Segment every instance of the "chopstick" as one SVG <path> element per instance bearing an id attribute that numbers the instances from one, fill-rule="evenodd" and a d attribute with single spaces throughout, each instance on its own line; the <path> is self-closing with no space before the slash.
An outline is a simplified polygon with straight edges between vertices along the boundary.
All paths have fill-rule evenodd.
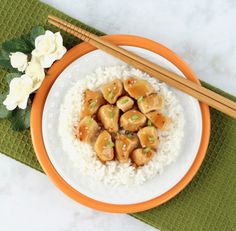
<path id="1" fill-rule="evenodd" d="M 59 28 L 92 45 L 114 56 L 131 65 L 168 84 L 190 95 L 216 109 L 223 112 L 236 119 L 236 103 L 212 91 L 194 83 L 189 80 L 182 77 L 172 72 L 137 55 L 133 53 L 111 43 L 85 30 L 84 30 L 54 16 L 48 15 L 48 22 Z"/>

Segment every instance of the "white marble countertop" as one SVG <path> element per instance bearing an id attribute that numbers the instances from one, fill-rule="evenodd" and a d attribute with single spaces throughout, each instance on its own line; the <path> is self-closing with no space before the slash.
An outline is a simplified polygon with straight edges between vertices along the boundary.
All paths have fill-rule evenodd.
<path id="1" fill-rule="evenodd" d="M 200 0 L 160 1 L 151 0 L 147 1 L 139 0 L 102 0 L 98 1 L 94 0 L 43 0 L 51 5 L 70 15 L 107 33 L 114 34 L 134 34 L 147 37 L 157 41 L 172 49 L 186 61 L 200 78 L 236 96 L 236 33 L 234 26 L 236 19 L 236 2 L 232 0 L 224 1 L 217 0 L 211 1 Z M 146 231 L 155 229 L 127 215 L 121 214 L 111 214 L 94 211 L 76 203 L 60 192 L 49 180 L 46 176 L 3 155 L 0 155 L 0 212 L 1 230 L 8 231 L 30 230 L 39 231 L 43 230 L 60 231 L 78 231 L 105 230 L 110 231 L 127 230 Z"/>

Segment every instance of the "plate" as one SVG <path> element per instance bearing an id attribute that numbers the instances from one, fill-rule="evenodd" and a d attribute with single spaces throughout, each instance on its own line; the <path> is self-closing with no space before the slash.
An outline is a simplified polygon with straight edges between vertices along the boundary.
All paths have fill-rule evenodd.
<path id="1" fill-rule="evenodd" d="M 116 189 L 102 185 L 98 181 L 94 184 L 89 184 L 90 180 L 86 176 L 75 174 L 76 170 L 63 150 L 57 130 L 58 124 L 58 115 L 62 101 L 66 93 L 75 82 L 92 72 L 98 67 L 103 66 L 110 66 L 122 64 L 121 61 L 93 47 L 86 43 L 82 43 L 69 50 L 62 59 L 54 64 L 48 72 L 48 76 L 35 96 L 31 114 L 31 131 L 34 148 L 40 163 L 46 173 L 57 186 L 70 197 L 87 206 L 100 210 L 111 212 L 133 212 L 142 211 L 160 205 L 173 197 L 187 185 L 196 173 L 204 158 L 209 141 L 210 129 L 210 118 L 208 106 L 204 105 L 186 94 L 175 89 L 170 89 L 175 92 L 184 109 L 185 119 L 184 137 L 180 154 L 175 162 L 166 167 L 162 174 L 158 175 L 141 186 L 123 187 Z M 124 47 L 183 76 L 199 84 L 199 82 L 188 66 L 176 55 L 171 51 L 160 44 L 150 40 L 136 36 L 120 35 L 111 35 L 104 38 Z"/>
<path id="2" fill-rule="evenodd" d="M 100 67 L 108 66 L 121 65 L 125 63 L 99 50 L 95 50 L 84 55 L 67 66 L 57 78 L 49 92 L 44 107 L 42 128 L 45 147 L 51 162 L 61 176 L 75 189 L 85 195 L 96 200 L 106 203 L 121 204 L 129 204 L 140 203 L 154 198 L 163 194 L 181 180 L 191 166 L 196 155 L 201 140 L 202 128 L 202 118 L 199 104 L 197 100 L 175 89 L 171 89 L 175 94 L 184 110 L 184 115 L 187 126 L 184 126 L 184 141 L 181 150 L 181 154 L 174 164 L 165 167 L 164 172 L 152 179 L 145 182 L 145 185 L 133 186 L 129 186 L 109 187 L 98 181 L 93 180 L 88 176 L 81 174 L 77 167 L 68 156 L 63 149 L 61 138 L 58 134 L 60 108 L 66 94 L 76 83 L 95 70 Z M 124 46 L 125 49 L 130 50 L 150 60 L 168 68 L 176 72 L 181 75 L 182 74 L 176 67 L 163 57 L 145 49 L 132 46 Z"/>

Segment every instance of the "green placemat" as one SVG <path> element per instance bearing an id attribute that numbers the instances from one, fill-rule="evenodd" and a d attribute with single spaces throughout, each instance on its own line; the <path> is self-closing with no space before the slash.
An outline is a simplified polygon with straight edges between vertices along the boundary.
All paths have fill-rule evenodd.
<path id="1" fill-rule="evenodd" d="M 202 166 L 196 177 L 193 180 L 178 196 L 161 206 L 145 212 L 132 214 L 131 215 L 151 225 L 164 231 L 201 231 L 205 230 L 210 231 L 227 231 L 236 230 L 236 121 L 215 110 L 211 109 L 212 127 L 210 143 L 206 157 Z M 35 25 L 42 25 L 49 29 L 56 30 L 46 24 L 47 15 L 52 14 L 56 15 L 99 35 L 103 33 L 67 16 L 51 7 L 36 0 L 0 0 L 0 43 L 7 39 L 17 37 L 30 31 L 30 28 Z M 40 171 L 43 171 L 37 160 L 33 150 L 29 130 L 22 133 L 14 132 L 10 129 L 10 123 L 6 120 L 0 120 L 0 151 L 11 157 Z M 69 48 L 78 43 L 78 41 L 69 35 L 63 33 L 63 37 L 65 41 L 65 45 Z M 7 85 L 3 78 L 6 72 L 0 69 L 0 92 L 7 90 Z M 219 90 L 203 82 L 206 87 L 215 91 L 235 101 L 236 98 Z"/>

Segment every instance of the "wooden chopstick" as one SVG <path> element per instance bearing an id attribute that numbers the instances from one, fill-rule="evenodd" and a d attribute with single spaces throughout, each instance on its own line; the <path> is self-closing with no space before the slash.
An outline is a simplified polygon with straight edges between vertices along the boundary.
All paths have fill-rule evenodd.
<path id="1" fill-rule="evenodd" d="M 178 75 L 156 64 L 137 55 L 111 43 L 87 31 L 73 25 L 58 18 L 54 16 L 49 15 L 48 18 L 73 30 L 77 32 L 82 35 L 81 39 L 87 42 L 90 42 L 90 38 L 91 39 L 103 44 L 108 47 L 121 53 L 146 65 L 152 68 L 161 74 L 165 75 L 169 78 L 175 79 L 177 81 L 182 83 L 183 84 L 188 85 L 188 87 L 198 91 L 206 95 L 211 94 L 212 94 L 213 99 L 215 95 L 215 97 L 220 97 L 220 98 L 224 104 L 235 109 L 236 109 L 236 104 L 228 99 L 216 93 L 198 85 L 187 79 L 184 79 Z"/>
<path id="2" fill-rule="evenodd" d="M 68 32 L 82 40 L 89 43 L 94 46 L 122 60 L 131 65 L 136 67 L 141 70 L 162 81 L 188 94 L 209 105 L 229 115 L 234 118 L 236 118 L 236 103 L 220 95 L 201 86 L 194 83 L 189 80 L 182 77 L 168 70 L 145 59 L 135 54 L 113 44 L 87 31 L 73 25 L 56 17 L 52 16 L 48 16 L 48 22 L 63 30 Z"/>

